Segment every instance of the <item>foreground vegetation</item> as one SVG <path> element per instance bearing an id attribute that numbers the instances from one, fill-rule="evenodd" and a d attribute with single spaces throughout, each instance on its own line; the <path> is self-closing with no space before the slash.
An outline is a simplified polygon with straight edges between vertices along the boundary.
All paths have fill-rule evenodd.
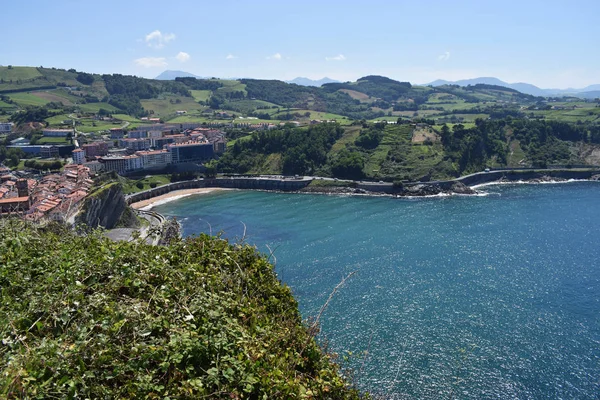
<path id="1" fill-rule="evenodd" d="M 4 220 L 0 229 L 0 333 L 3 345 L 0 349 L 0 397 L 7 398 L 224 398 L 230 399 L 297 398 L 359 398 L 358 392 L 348 388 L 329 356 L 323 353 L 301 320 L 296 303 L 289 289 L 279 283 L 268 260 L 251 247 L 204 235 L 184 240 L 175 240 L 166 246 L 147 246 L 141 241 L 112 243 L 97 232 L 77 236 L 57 224 L 38 229 L 18 221 Z"/>

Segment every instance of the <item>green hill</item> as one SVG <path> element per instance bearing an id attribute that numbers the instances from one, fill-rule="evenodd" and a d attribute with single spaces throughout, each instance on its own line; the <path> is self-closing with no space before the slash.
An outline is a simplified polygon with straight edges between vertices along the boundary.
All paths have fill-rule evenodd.
<path id="1" fill-rule="evenodd" d="M 13 112 L 33 106 L 45 106 L 55 113 L 67 115 L 72 113 L 93 114 L 119 113 L 138 119 L 144 116 L 160 117 L 164 122 L 199 122 L 222 121 L 221 113 L 226 112 L 225 120 L 237 117 L 250 117 L 273 123 L 290 120 L 306 123 L 329 114 L 338 120 L 409 120 L 415 123 L 424 118 L 434 125 L 453 124 L 473 124 L 476 119 L 499 118 L 509 116 L 599 124 L 600 120 L 599 108 L 591 100 L 567 99 L 567 106 L 551 104 L 545 99 L 521 93 L 514 89 L 488 84 L 461 86 L 448 84 L 434 87 L 418 86 L 380 76 L 366 76 L 354 82 L 331 83 L 318 87 L 307 87 L 276 80 L 245 79 L 237 80 L 185 78 L 177 78 L 173 81 L 148 79 L 117 74 L 91 74 L 80 71 L 38 67 L 13 67 L 0 67 L 0 119 L 7 120 Z M 306 112 L 315 113 L 313 117 L 306 117 Z"/>
<path id="2" fill-rule="evenodd" d="M 113 242 L 96 233 L 77 235 L 57 225 L 38 228 L 13 220 L 5 220 L 0 226 L 0 280 L 1 284 L 0 333 L 2 337 L 0 395 L 4 398 L 221 398 L 225 399 L 302 398 L 355 399 L 360 397 L 340 376 L 337 367 L 315 342 L 312 332 L 302 324 L 298 308 L 289 288 L 280 284 L 266 258 L 247 245 L 230 244 L 225 240 L 204 235 L 184 240 L 175 240 L 166 246 L 150 246 L 140 242 Z"/>

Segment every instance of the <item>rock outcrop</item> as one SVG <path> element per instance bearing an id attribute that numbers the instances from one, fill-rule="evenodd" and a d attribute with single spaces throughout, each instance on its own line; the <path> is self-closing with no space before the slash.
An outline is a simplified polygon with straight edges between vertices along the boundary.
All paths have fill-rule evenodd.
<path id="1" fill-rule="evenodd" d="M 112 229 L 118 226 L 123 227 L 138 227 L 139 223 L 133 211 L 126 203 L 121 184 L 117 182 L 113 182 L 101 187 L 86 197 L 83 204 L 82 209 L 76 218 L 76 223 L 86 224 L 91 227 L 102 227 L 108 229 Z"/>

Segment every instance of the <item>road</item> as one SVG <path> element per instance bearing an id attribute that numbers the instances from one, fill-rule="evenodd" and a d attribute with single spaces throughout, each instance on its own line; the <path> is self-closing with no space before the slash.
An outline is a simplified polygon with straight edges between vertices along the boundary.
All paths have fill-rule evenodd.
<path id="1" fill-rule="evenodd" d="M 142 227 L 138 229 L 134 228 L 116 228 L 107 231 L 105 235 L 115 241 L 134 241 L 135 233 L 139 231 L 139 237 L 144 238 L 146 243 L 152 245 L 157 245 L 160 239 L 160 235 L 153 234 L 152 229 L 161 227 L 165 220 L 160 214 L 150 211 L 135 210 L 138 216 L 146 220 L 147 224 L 142 225 Z"/>

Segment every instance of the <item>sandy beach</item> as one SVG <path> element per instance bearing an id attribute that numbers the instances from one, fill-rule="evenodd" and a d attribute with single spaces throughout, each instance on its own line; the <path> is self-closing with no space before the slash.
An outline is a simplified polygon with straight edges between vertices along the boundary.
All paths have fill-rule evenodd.
<path id="1" fill-rule="evenodd" d="M 163 204 L 180 199 L 186 197 L 194 195 L 211 193 L 217 191 L 230 190 L 232 189 L 218 188 L 198 188 L 196 189 L 187 189 L 174 191 L 158 196 L 145 200 L 133 203 L 130 206 L 135 209 L 145 210 L 149 210 L 153 207 L 158 205 Z"/>

